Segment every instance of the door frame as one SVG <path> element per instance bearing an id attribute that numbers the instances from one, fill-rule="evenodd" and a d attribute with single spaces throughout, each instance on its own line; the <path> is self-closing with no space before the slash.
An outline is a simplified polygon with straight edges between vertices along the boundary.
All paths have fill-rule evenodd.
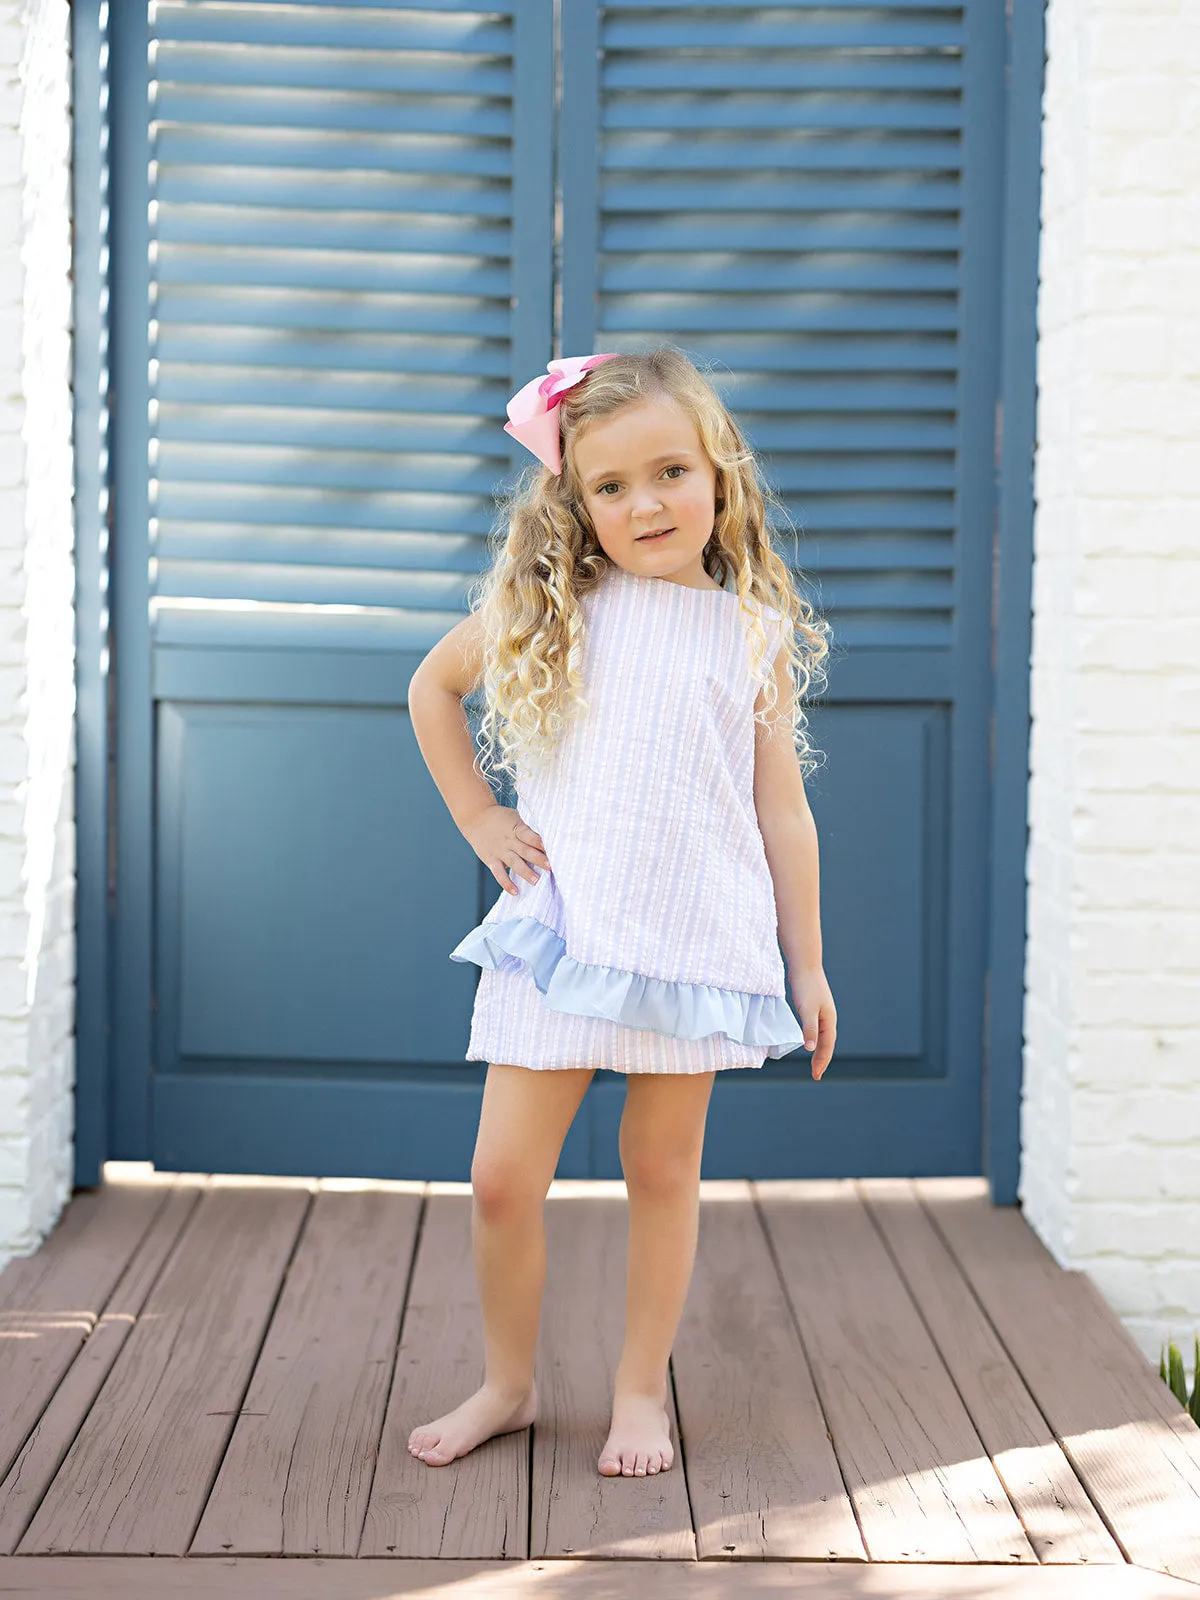
<path id="1" fill-rule="evenodd" d="M 121 211 L 122 260 L 110 265 L 106 224 L 110 166 L 149 136 L 145 100 L 136 92 L 109 93 L 109 7 L 104 0 L 76 0 L 72 7 L 75 548 L 76 604 L 76 987 L 75 1186 L 99 1185 L 105 1160 L 149 1158 L 149 1093 L 131 1094 L 128 1075 L 114 1072 L 115 1060 L 150 1049 L 151 882 L 129 866 L 151 861 L 130 828 L 144 825 L 146 807 L 130 785 L 144 785 L 151 734 L 148 656 L 116 664 L 116 619 L 149 606 L 146 565 L 120 559 L 113 511 L 120 504 L 124 522 L 147 516 L 146 468 L 120 450 L 120 416 L 112 406 L 145 406 L 149 391 L 137 339 L 108 343 L 127 318 L 143 316 L 147 300 L 146 224 L 117 189 L 111 200 Z M 1045 61 L 1045 0 L 991 0 L 1003 15 L 1005 52 L 999 352 L 993 519 L 994 596 L 989 708 L 989 901 L 981 1115 L 984 1172 L 995 1204 L 1015 1205 L 1019 1178 L 1024 984 L 1034 485 L 1042 93 Z M 569 176 L 569 153 L 561 157 L 561 177 Z"/>

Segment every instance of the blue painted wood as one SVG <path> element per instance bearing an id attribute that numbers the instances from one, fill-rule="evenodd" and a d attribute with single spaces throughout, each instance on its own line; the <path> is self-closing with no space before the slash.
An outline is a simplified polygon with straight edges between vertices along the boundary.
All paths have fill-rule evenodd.
<path id="1" fill-rule="evenodd" d="M 475 979 L 469 969 L 443 971 L 463 915 L 477 905 L 478 874 L 421 759 L 404 705 L 199 704 L 161 701 L 158 721 L 157 940 L 159 983 L 155 1059 L 158 1072 L 221 1070 L 224 1064 L 310 1063 L 336 1078 L 348 1068 L 463 1061 Z"/>
<path id="2" fill-rule="evenodd" d="M 991 558 L 997 528 L 994 409 L 1000 389 L 1001 213 L 1004 138 L 1004 19 L 993 1 L 776 6 L 574 1 L 559 9 L 562 91 L 557 125 L 551 0 L 492 5 L 211 6 L 159 0 L 151 85 L 146 17 L 126 8 L 114 38 L 118 408 L 115 474 L 120 745 L 112 1152 L 187 1167 L 465 1177 L 483 1067 L 462 1062 L 474 974 L 443 955 L 498 892 L 453 830 L 416 751 L 403 702 L 413 667 L 462 612 L 492 527 L 494 495 L 529 456 L 499 430 L 505 397 L 552 355 L 675 340 L 701 359 L 748 428 L 796 525 L 779 536 L 837 630 L 830 694 L 812 715 L 828 763 L 809 783 L 822 840 L 827 963 L 843 1015 L 835 1069 L 813 1086 L 804 1055 L 719 1081 L 706 1168 L 709 1175 L 982 1170 L 984 975 L 1007 926 L 989 897 L 988 847 L 999 826 L 989 803 Z M 615 1174 L 619 1081 L 601 1073 L 572 1132 L 560 1172 Z M 1020 600 L 1021 492 L 1008 513 L 1018 554 L 1008 604 Z M 1017 1084 L 994 1079 L 1004 1116 Z"/>
<path id="3" fill-rule="evenodd" d="M 1025 866 L 1028 845 L 1029 673 L 1031 642 L 1039 211 L 1041 186 L 1041 104 L 1045 55 L 1045 0 L 1016 0 L 1006 9 L 1008 100 L 1006 109 L 1001 348 L 996 663 L 994 684 L 988 1011 L 984 1157 L 994 1203 L 1011 1205 L 1017 1202 L 1020 1171 L 1020 1110 L 1026 921 Z"/>
<path id="4" fill-rule="evenodd" d="M 668 338 L 700 361 L 740 418 L 796 528 L 780 527 L 781 544 L 837 635 L 829 698 L 812 717 L 813 735 L 829 759 L 808 784 L 821 840 L 825 959 L 840 1012 L 839 1051 L 827 1079 L 813 1087 L 804 1053 L 764 1068 L 758 1087 L 730 1075 L 709 1140 L 711 1171 L 816 1171 L 806 1138 L 818 1096 L 836 1083 L 842 1135 L 820 1116 L 821 1150 L 845 1171 L 982 1171 L 990 794 L 991 606 L 1004 136 L 1004 14 L 992 0 L 879 7 L 648 5 L 638 0 L 584 0 L 564 14 L 561 140 L 565 168 L 562 320 L 573 350 L 637 348 Z M 768 1084 L 781 1135 L 747 1146 L 732 1104 L 766 1105 Z M 596 1148 L 597 1171 L 617 1172 L 614 1142 Z"/>
<path id="5" fill-rule="evenodd" d="M 407 1067 L 401 1080 L 383 1070 L 366 1078 L 344 1067 L 338 1074 L 307 1075 L 284 1065 L 270 1076 L 249 1068 L 232 1073 L 161 1075 L 156 1079 L 155 1112 L 158 1160 L 165 1170 L 207 1171 L 218 1148 L 223 1172 L 281 1175 L 375 1177 L 393 1175 L 463 1182 L 469 1171 L 481 1100 L 484 1065 L 433 1063 L 425 1068 Z M 587 1120 L 578 1116 L 565 1140 L 558 1171 L 560 1177 L 587 1177 L 589 1172 L 589 1130 Z"/>
<path id="6" fill-rule="evenodd" d="M 147 175 L 149 159 L 149 30 L 146 9 L 136 4 L 114 5 L 110 18 L 111 262 L 112 374 L 117 399 L 112 416 L 113 587 L 118 755 L 114 805 L 115 881 L 112 929 L 112 1090 L 110 1156 L 115 1159 L 154 1159 L 150 1128 L 153 1005 L 152 936 L 155 909 L 152 876 L 153 805 L 153 711 L 150 693 L 149 562 L 151 499 L 147 429 L 150 400 L 150 289 Z"/>
<path id="7" fill-rule="evenodd" d="M 108 412 L 109 380 L 107 239 L 108 181 L 108 6 L 101 0 L 81 0 L 71 7 L 74 140 L 73 374 L 74 416 L 76 723 L 76 884 L 75 1109 L 74 1184 L 81 1188 L 101 1183 L 103 1162 L 112 1154 L 109 1120 L 112 1101 L 108 970 L 108 696 L 111 685 L 108 519 Z"/>
<path id="8" fill-rule="evenodd" d="M 120 1075 L 113 1154 L 236 1170 L 446 1171 L 464 1177 L 483 1066 L 463 1062 L 476 972 L 445 957 L 497 888 L 458 835 L 418 753 L 405 703 L 412 669 L 460 615 L 485 560 L 497 492 L 527 455 L 499 426 L 505 397 L 553 354 L 553 0 L 514 0 L 472 13 L 462 6 L 280 10 L 164 1 L 123 10 L 115 44 L 119 182 L 114 221 L 121 336 L 116 496 L 122 727 L 115 955 Z M 358 1084 L 363 1113 L 346 1112 L 371 1163 L 349 1158 L 323 1102 Z M 362 1136 L 367 1114 L 379 1128 L 381 1091 L 393 1113 L 389 1136 Z M 584 1117 L 570 1149 L 587 1149 Z M 308 1153 L 338 1151 L 332 1169 Z"/>
<path id="9" fill-rule="evenodd" d="M 606 347 L 595 344 L 601 216 L 599 188 L 601 166 L 598 156 L 602 139 L 600 7 L 592 0 L 583 0 L 582 4 L 561 7 L 559 15 L 561 36 L 561 99 L 556 131 L 559 156 L 562 218 L 561 259 L 561 300 L 558 355 L 581 355 Z"/>

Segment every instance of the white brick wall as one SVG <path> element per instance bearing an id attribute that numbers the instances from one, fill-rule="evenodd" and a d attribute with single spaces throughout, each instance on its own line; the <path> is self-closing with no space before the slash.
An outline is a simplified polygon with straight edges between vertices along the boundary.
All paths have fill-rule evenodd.
<path id="1" fill-rule="evenodd" d="M 65 0 L 0 0 L 0 1261 L 33 1250 L 53 1225 L 72 1187 L 74 973 L 74 657 L 70 338 L 70 211 L 69 11 Z"/>
<path id="2" fill-rule="evenodd" d="M 1190 1367 L 1192 1333 L 1200 1330 L 1200 9 L 1184 0 L 1049 0 L 1044 122 L 1036 493 L 1026 1034 L 1020 1195 L 1025 1215 L 1061 1262 L 1087 1270 L 1153 1362 L 1171 1333 Z"/>

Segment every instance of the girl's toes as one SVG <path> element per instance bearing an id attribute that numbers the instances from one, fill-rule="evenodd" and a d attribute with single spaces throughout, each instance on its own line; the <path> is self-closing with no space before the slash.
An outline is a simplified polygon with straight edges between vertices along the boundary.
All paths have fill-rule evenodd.
<path id="1" fill-rule="evenodd" d="M 621 1470 L 621 1465 L 618 1459 L 610 1455 L 603 1455 L 600 1459 L 598 1465 L 600 1472 L 606 1475 L 618 1475 Z"/>

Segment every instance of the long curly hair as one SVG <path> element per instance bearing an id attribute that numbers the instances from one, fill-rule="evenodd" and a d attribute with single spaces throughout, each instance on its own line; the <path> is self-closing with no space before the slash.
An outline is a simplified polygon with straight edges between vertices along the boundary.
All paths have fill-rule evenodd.
<path id="1" fill-rule="evenodd" d="M 481 622 L 482 649 L 479 769 L 487 775 L 503 768 L 515 776 L 546 761 L 572 717 L 588 707 L 582 664 L 584 621 L 582 598 L 599 584 L 612 563 L 597 539 L 574 462 L 573 442 L 592 422 L 649 399 L 666 398 L 691 417 L 716 475 L 714 528 L 702 556 L 704 570 L 724 588 L 739 595 L 754 645 L 750 671 L 755 682 L 766 684 L 764 720 L 786 719 L 804 776 L 817 765 L 801 701 L 824 684 L 830 625 L 793 589 L 791 570 L 772 546 L 765 510 L 771 504 L 787 519 L 786 509 L 761 478 L 757 460 L 727 409 L 696 365 L 675 346 L 662 345 L 645 353 L 623 353 L 589 370 L 585 378 L 565 392 L 560 403 L 563 467 L 559 476 L 538 461 L 523 470 L 503 500 L 488 540 L 492 563 L 471 588 L 469 603 Z M 767 647 L 763 606 L 777 610 L 791 685 L 790 705 L 779 707 L 774 676 L 763 664 Z"/>

